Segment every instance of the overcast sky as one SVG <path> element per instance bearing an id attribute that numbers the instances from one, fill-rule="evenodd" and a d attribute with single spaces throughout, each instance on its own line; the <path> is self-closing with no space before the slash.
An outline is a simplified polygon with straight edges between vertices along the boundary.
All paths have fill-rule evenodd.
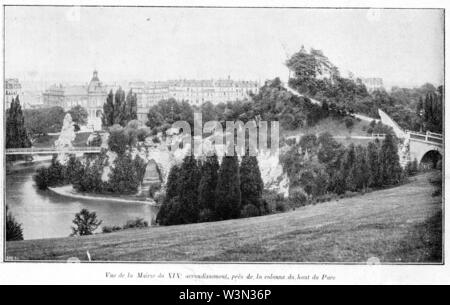
<path id="1" fill-rule="evenodd" d="M 387 85 L 415 86 L 428 82 L 435 84 L 443 84 L 443 16 L 440 10 L 381 10 L 307 9 L 240 9 L 132 8 L 12 7 L 6 7 L 6 44 L 5 48 L 6 66 L 6 77 L 19 77 L 23 80 L 62 81 L 88 82 L 94 69 L 98 69 L 100 79 L 105 82 L 139 79 L 148 80 L 161 80 L 179 78 L 189 78 L 202 79 L 230 77 L 235 79 L 262 80 L 276 77 L 287 78 L 286 55 L 299 50 L 302 45 L 322 50 L 329 59 L 338 66 L 345 77 L 348 70 L 361 77 L 382 77 Z"/>

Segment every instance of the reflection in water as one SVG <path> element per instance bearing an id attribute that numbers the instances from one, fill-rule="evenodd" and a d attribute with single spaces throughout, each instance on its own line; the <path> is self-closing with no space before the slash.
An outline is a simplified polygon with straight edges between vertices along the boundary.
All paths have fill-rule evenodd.
<path id="1" fill-rule="evenodd" d="M 99 219 L 104 220 L 101 226 L 124 225 L 127 220 L 134 219 L 138 217 L 143 218 L 150 223 L 155 217 L 157 208 L 143 204 L 109 202 L 105 201 L 92 201 L 68 198 L 55 194 L 50 191 L 44 191 L 38 190 L 33 181 L 34 170 L 27 170 L 6 176 L 6 202 L 17 221 L 22 224 L 24 239 L 35 239 L 59 237 L 65 237 L 71 234 L 72 221 L 76 213 L 85 208 L 92 212 L 96 212 Z M 97 232 L 102 232 L 100 227 Z"/>

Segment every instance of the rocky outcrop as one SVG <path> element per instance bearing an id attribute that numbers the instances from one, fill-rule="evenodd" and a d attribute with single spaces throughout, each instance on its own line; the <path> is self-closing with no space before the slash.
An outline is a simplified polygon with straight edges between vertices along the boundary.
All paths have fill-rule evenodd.
<path id="1" fill-rule="evenodd" d="M 59 136 L 57 140 L 55 141 L 54 146 L 59 150 L 68 150 L 72 148 L 73 146 L 72 142 L 74 141 L 76 136 L 74 124 L 71 116 L 68 112 L 64 119 L 62 128 Z M 65 165 L 68 160 L 68 154 L 66 153 L 61 153 L 58 157 L 58 161 Z"/>

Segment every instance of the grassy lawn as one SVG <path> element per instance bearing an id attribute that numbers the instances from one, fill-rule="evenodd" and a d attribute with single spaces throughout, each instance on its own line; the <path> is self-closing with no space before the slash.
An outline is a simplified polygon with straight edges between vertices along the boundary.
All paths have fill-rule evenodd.
<path id="1" fill-rule="evenodd" d="M 376 258 L 385 263 L 400 263 L 425 262 L 440 263 L 442 259 L 441 252 L 442 246 L 441 197 L 431 195 L 436 188 L 428 181 L 437 172 L 418 175 L 408 183 L 394 188 L 377 191 L 360 196 L 305 207 L 289 212 L 259 217 L 218 222 L 132 230 L 88 237 L 12 242 L 6 244 L 7 256 L 23 260 L 65 260 L 71 257 L 86 259 L 86 251 L 90 252 L 93 260 L 104 261 L 108 260 L 125 261 L 186 261 L 269 262 L 273 261 L 288 262 L 355 262 L 364 263 L 371 258 Z"/>

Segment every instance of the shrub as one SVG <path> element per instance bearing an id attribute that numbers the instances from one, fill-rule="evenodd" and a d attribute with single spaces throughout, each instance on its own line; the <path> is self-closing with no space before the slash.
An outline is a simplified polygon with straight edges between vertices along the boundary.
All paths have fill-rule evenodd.
<path id="1" fill-rule="evenodd" d="M 419 169 L 417 159 L 414 159 L 414 161 L 409 161 L 406 166 L 405 171 L 408 176 L 413 176 L 417 174 Z"/>
<path id="2" fill-rule="evenodd" d="M 153 199 L 155 199 L 155 195 L 161 188 L 161 183 L 154 183 L 150 185 L 149 190 L 149 197 Z"/>
<path id="3" fill-rule="evenodd" d="M 18 241 L 23 240 L 23 232 L 22 225 L 16 221 L 16 220 L 12 214 L 8 212 L 8 206 L 6 206 L 6 241 Z"/>
<path id="4" fill-rule="evenodd" d="M 76 227 L 72 227 L 72 232 L 71 236 L 81 236 L 92 235 L 95 230 L 101 225 L 102 221 L 97 219 L 97 216 L 95 212 L 90 213 L 87 209 L 83 209 L 78 213 L 76 214 L 73 223 Z"/>
<path id="5" fill-rule="evenodd" d="M 260 211 L 255 205 L 251 204 L 246 204 L 242 209 L 240 214 L 242 218 L 247 218 L 251 217 L 260 216 Z"/>
<path id="6" fill-rule="evenodd" d="M 304 206 L 307 204 L 308 198 L 306 194 L 301 190 L 293 190 L 289 195 L 289 200 L 293 208 L 294 207 L 299 207 Z"/>
<path id="7" fill-rule="evenodd" d="M 125 225 L 123 227 L 124 230 L 128 229 L 139 228 L 144 228 L 148 227 L 148 223 L 146 220 L 145 222 L 143 218 L 135 218 L 137 219 L 127 221 Z"/>
<path id="8" fill-rule="evenodd" d="M 279 212 L 283 212 L 287 210 L 287 207 L 285 202 L 283 201 L 279 201 L 275 203 L 275 211 Z"/>
<path id="9" fill-rule="evenodd" d="M 102 233 L 110 233 L 120 231 L 123 229 L 119 226 L 104 226 L 102 229 Z"/>
<path id="10" fill-rule="evenodd" d="M 204 209 L 200 211 L 199 216 L 199 222 L 208 222 L 213 221 L 215 220 L 215 216 L 213 211 L 209 209 Z"/>
<path id="11" fill-rule="evenodd" d="M 273 191 L 264 191 L 263 194 L 263 201 L 265 202 L 266 212 L 267 213 L 271 213 L 275 211 L 284 211 L 285 200 L 283 195 L 277 193 Z M 278 205 L 278 210 L 277 208 Z"/>

